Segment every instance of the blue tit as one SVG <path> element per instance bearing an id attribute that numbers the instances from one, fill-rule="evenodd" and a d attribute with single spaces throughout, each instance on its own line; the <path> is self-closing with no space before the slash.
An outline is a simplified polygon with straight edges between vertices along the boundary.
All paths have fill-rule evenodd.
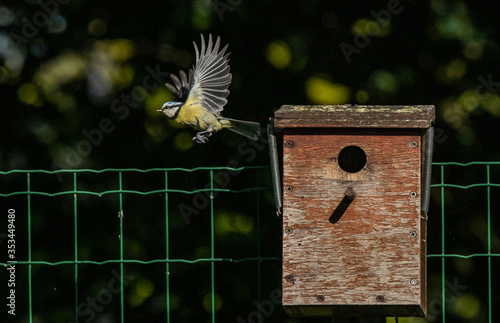
<path id="1" fill-rule="evenodd" d="M 193 139 L 198 143 L 206 143 L 213 132 L 223 129 L 228 129 L 253 140 L 257 140 L 260 132 L 260 124 L 256 122 L 236 120 L 220 116 L 229 94 L 228 88 L 231 82 L 231 76 L 228 57 L 229 53 L 225 54 L 228 45 L 219 51 L 220 43 L 220 36 L 214 45 L 210 34 L 207 46 L 201 34 L 201 52 L 193 41 L 196 57 L 195 66 L 189 70 L 188 76 L 182 69 L 179 73 L 180 78 L 173 74 L 169 75 L 174 85 L 168 83 L 164 85 L 180 100 L 167 102 L 158 110 L 172 120 L 184 125 L 190 126 L 198 131 Z"/>

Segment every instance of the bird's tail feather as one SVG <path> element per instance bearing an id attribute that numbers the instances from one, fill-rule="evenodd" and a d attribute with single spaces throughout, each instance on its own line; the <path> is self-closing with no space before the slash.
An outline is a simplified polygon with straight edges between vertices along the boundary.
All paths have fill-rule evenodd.
<path id="1" fill-rule="evenodd" d="M 250 121 L 245 121 L 226 118 L 221 118 L 219 121 L 223 127 L 248 138 L 257 141 L 260 134 L 261 127 L 259 123 Z"/>

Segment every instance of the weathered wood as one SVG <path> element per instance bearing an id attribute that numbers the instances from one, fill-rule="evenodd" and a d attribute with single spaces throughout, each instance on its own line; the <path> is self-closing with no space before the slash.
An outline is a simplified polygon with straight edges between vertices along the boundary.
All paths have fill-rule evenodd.
<path id="1" fill-rule="evenodd" d="M 357 128 L 369 124 L 382 125 L 382 128 L 392 128 L 381 116 L 376 123 L 346 120 L 324 129 L 290 129 L 295 127 L 281 121 L 281 126 L 291 127 L 284 131 L 283 185 L 283 306 L 291 316 L 315 316 L 340 314 L 361 315 L 365 314 L 402 316 L 409 315 L 425 315 L 426 309 L 425 247 L 426 224 L 420 217 L 421 197 L 421 129 L 345 129 L 344 126 Z M 359 146 L 366 154 L 366 165 L 359 172 L 349 173 L 340 168 L 338 158 L 340 151 L 347 146 Z M 350 186 L 357 194 L 336 222 L 332 223 L 329 219 Z M 316 127 L 322 127 L 323 121 L 312 118 L 293 120 L 301 127 L 312 124 Z M 390 109 L 399 121 L 403 121 L 401 110 Z M 326 119 L 335 117 L 336 112 L 327 112 Z M 424 126 L 420 119 L 418 128 Z M 284 115 L 289 116 L 290 109 Z"/>
<path id="2" fill-rule="evenodd" d="M 275 112 L 274 126 L 277 128 L 298 128 L 305 127 L 312 128 L 316 127 L 325 128 L 337 127 L 356 128 L 428 128 L 435 119 L 435 112 L 434 106 L 428 105 L 406 106 L 381 106 L 343 105 L 319 105 L 313 106 L 309 105 L 305 106 L 301 105 L 285 105 Z"/>
<path id="3" fill-rule="evenodd" d="M 361 316 L 365 315 L 418 316 L 426 314 L 426 222 L 421 217 L 422 130 L 431 126 L 435 117 L 434 106 L 283 106 L 275 113 L 274 124 L 275 128 L 284 128 L 283 191 L 283 306 L 291 316 L 325 316 L 338 315 Z M 350 146 L 358 147 L 347 153 L 339 154 L 343 149 Z"/>

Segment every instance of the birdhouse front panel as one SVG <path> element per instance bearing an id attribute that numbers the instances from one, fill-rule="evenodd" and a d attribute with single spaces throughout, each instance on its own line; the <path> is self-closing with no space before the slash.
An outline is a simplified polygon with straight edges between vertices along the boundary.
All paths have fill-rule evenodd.
<path id="1" fill-rule="evenodd" d="M 391 116 L 396 120 L 394 108 L 381 113 L 367 122 L 374 122 L 371 126 L 352 120 L 344 121 L 351 124 L 346 127 L 321 127 L 324 123 L 338 125 L 342 122 L 326 121 L 333 113 L 323 114 L 324 118 L 316 122 L 298 118 L 299 127 L 294 127 L 287 114 L 278 121 L 278 125 L 286 123 L 283 140 L 283 306 L 291 316 L 326 316 L 338 314 L 367 314 L 404 316 L 425 314 L 426 300 L 426 253 L 425 249 L 426 223 L 421 216 L 422 130 L 418 128 L 400 128 L 376 127 L 375 118 L 387 123 Z M 351 114 L 363 112 L 359 109 L 351 108 Z M 339 110 L 341 114 L 349 115 L 349 111 Z"/>

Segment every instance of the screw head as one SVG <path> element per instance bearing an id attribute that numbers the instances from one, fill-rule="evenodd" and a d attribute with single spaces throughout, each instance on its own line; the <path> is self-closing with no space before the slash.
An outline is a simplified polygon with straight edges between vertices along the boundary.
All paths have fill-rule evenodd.
<path id="1" fill-rule="evenodd" d="M 411 238 L 415 238 L 417 235 L 415 231 L 411 231 L 413 232 L 410 232 L 410 236 Z"/>
<path id="2" fill-rule="evenodd" d="M 285 142 L 285 147 L 289 148 L 293 147 L 294 143 L 293 141 L 289 140 Z"/>
<path id="3" fill-rule="evenodd" d="M 293 231 L 293 229 L 291 228 L 286 228 L 285 231 L 287 234 L 291 234 Z"/>
<path id="4" fill-rule="evenodd" d="M 287 190 L 285 191 L 289 193 L 293 191 L 293 187 L 291 186 L 287 186 L 285 190 Z"/>
<path id="5" fill-rule="evenodd" d="M 410 197 L 416 197 L 417 196 L 417 192 L 413 191 L 410 192 Z"/>
<path id="6" fill-rule="evenodd" d="M 286 277 L 285 275 L 285 280 L 288 282 L 293 282 L 294 279 L 292 275 L 287 275 Z"/>
<path id="7" fill-rule="evenodd" d="M 385 301 L 385 297 L 383 295 L 379 295 L 376 297 L 376 301 L 379 302 L 383 302 Z"/>
<path id="8" fill-rule="evenodd" d="M 345 192 L 346 193 L 344 193 L 347 198 L 351 200 L 355 199 L 357 194 L 356 193 L 352 187 L 348 187 Z"/>
<path id="9" fill-rule="evenodd" d="M 417 279 L 411 279 L 410 284 L 413 286 L 417 285 L 418 281 Z"/>
<path id="10" fill-rule="evenodd" d="M 323 302 L 325 299 L 326 298 L 322 295 L 317 295 L 316 298 L 318 302 Z"/>
<path id="11" fill-rule="evenodd" d="M 416 141 L 412 141 L 411 143 L 410 141 L 410 146 L 411 148 L 415 148 L 418 147 L 418 143 Z"/>

